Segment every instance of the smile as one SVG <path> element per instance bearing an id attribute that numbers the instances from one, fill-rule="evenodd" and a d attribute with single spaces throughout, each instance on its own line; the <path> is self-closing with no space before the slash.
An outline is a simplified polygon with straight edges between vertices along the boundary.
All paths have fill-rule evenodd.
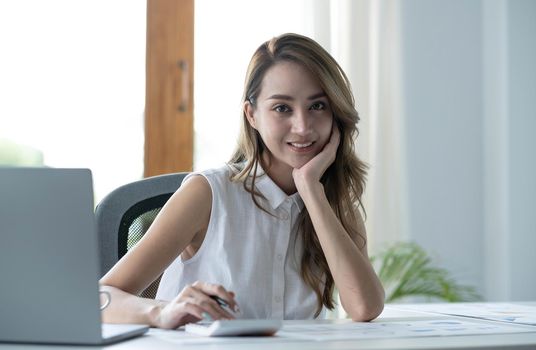
<path id="1" fill-rule="evenodd" d="M 291 147 L 292 151 L 299 153 L 307 153 L 313 150 L 314 144 L 315 142 L 300 143 L 294 142 L 288 142 L 287 144 Z"/>
<path id="2" fill-rule="evenodd" d="M 294 147 L 299 148 L 305 148 L 310 146 L 314 143 L 313 142 L 303 143 L 294 143 L 290 142 L 289 144 Z"/>

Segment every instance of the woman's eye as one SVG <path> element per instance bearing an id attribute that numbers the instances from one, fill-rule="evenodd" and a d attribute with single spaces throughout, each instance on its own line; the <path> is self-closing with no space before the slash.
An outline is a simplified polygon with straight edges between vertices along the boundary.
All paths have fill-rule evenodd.
<path id="1" fill-rule="evenodd" d="M 324 110 L 325 108 L 325 103 L 323 102 L 317 102 L 313 104 L 310 108 L 312 110 Z"/>
<path id="2" fill-rule="evenodd" d="M 275 107 L 274 110 L 279 113 L 283 113 L 291 111 L 290 110 L 290 108 L 288 106 L 284 105 L 279 105 Z"/>

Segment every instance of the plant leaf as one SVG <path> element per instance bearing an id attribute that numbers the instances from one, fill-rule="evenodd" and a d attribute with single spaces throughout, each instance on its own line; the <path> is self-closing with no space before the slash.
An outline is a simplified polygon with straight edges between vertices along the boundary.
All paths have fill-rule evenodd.
<path id="1" fill-rule="evenodd" d="M 432 299 L 438 299 L 451 302 L 458 301 L 471 301 L 480 300 L 481 298 L 473 287 L 458 284 L 450 275 L 448 270 L 432 266 L 431 260 L 423 249 L 415 243 L 411 242 L 398 242 L 376 256 L 372 256 L 371 260 L 377 271 L 386 292 L 386 302 L 393 302 L 411 296 L 420 296 Z"/>

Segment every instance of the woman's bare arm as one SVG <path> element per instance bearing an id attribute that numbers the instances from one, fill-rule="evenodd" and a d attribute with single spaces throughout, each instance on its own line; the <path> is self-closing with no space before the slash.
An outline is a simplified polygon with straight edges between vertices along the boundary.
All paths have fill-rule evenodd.
<path id="1" fill-rule="evenodd" d="M 366 239 L 366 234 L 362 219 L 358 212 L 358 228 L 359 234 L 352 237 L 345 229 L 335 214 L 328 201 L 322 184 L 320 180 L 321 176 L 335 159 L 339 141 L 339 131 L 335 125 L 330 139 L 321 152 L 299 169 L 293 169 L 293 176 L 296 187 L 308 211 L 335 283 L 339 291 L 343 307 L 354 321 L 367 321 L 375 318 L 383 311 L 384 301 L 384 290 L 368 258 L 366 245 L 360 248 L 359 236 Z"/>
<path id="2" fill-rule="evenodd" d="M 220 286 L 198 282 L 182 291 L 180 295 L 170 303 L 136 296 L 153 282 L 181 253 L 197 235 L 205 232 L 208 225 L 211 211 L 212 195 L 210 186 L 203 176 L 191 176 L 180 188 L 165 205 L 148 231 L 136 246 L 127 253 L 100 281 L 101 289 L 111 292 L 111 303 L 103 312 L 103 321 L 109 323 L 135 323 L 148 324 L 155 327 L 174 328 L 189 321 L 201 319 L 203 312 L 208 312 L 214 319 L 232 317 L 207 295 L 215 294 L 226 300 L 234 307 L 234 295 Z"/>

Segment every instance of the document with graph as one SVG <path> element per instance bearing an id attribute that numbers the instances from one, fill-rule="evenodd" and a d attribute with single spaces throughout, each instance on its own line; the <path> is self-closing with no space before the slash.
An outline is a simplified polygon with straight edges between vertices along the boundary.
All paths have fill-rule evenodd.
<path id="1" fill-rule="evenodd" d="M 436 304 L 433 303 L 429 304 L 409 304 L 391 305 L 389 306 L 401 310 L 416 311 L 442 314 L 469 317 L 490 320 L 518 324 L 536 326 L 536 306 L 523 305 L 512 303 L 440 303 Z"/>
<path id="2" fill-rule="evenodd" d="M 285 324 L 281 330 L 277 333 L 277 336 L 289 338 L 295 338 L 320 341 L 333 340 L 388 338 L 446 336 L 500 334 L 534 332 L 533 327 L 492 323 L 479 320 L 472 320 L 442 318 L 438 319 L 434 319 L 407 321 L 361 322 L 357 322 L 314 324 Z"/>

